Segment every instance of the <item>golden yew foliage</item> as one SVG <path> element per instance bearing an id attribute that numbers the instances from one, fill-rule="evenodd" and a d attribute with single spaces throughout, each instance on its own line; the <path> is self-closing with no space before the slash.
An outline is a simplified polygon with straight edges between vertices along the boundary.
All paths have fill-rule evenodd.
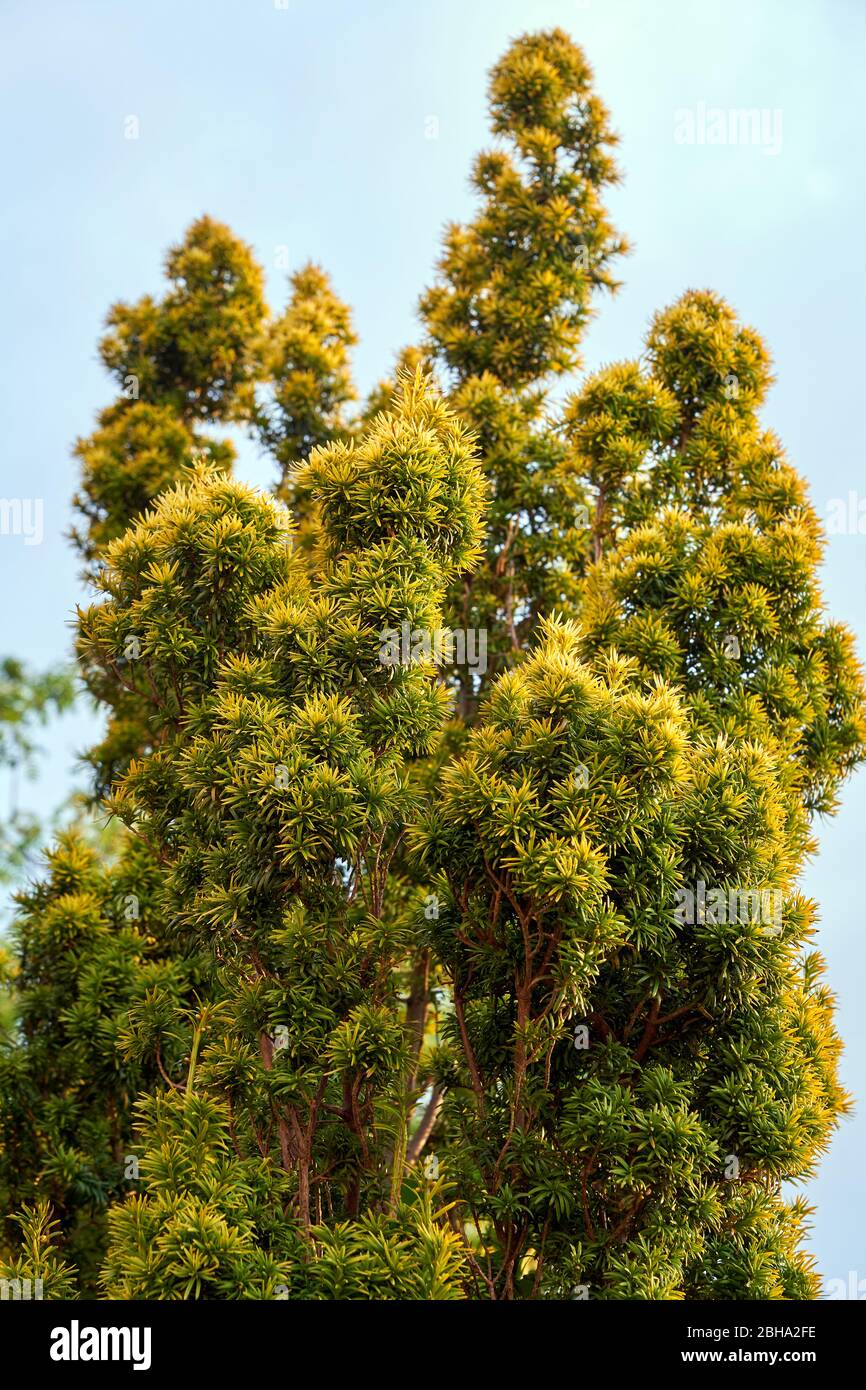
<path id="1" fill-rule="evenodd" d="M 595 289 L 614 289 L 613 262 L 627 248 L 602 206 L 616 141 L 584 55 L 560 29 L 518 37 L 492 71 L 488 99 L 497 148 L 475 162 L 476 217 L 447 231 L 435 281 L 420 301 L 425 340 L 350 420 L 352 319 L 318 266 L 296 272 L 284 315 L 266 322 L 259 267 L 224 227 L 204 217 L 168 255 L 166 296 L 114 307 L 100 352 L 124 393 L 78 449 L 82 548 L 100 597 L 80 614 L 79 655 L 89 690 L 113 714 L 105 741 L 92 754 L 98 788 L 130 832 L 116 863 L 98 866 L 76 841 L 60 847 L 23 909 L 13 982 L 21 1026 L 0 1050 L 0 1131 L 25 1135 L 0 1177 L 9 1206 L 29 1204 L 21 1237 L 6 1229 L 7 1271 L 35 1258 L 64 1294 L 74 1273 L 83 1291 L 133 1298 L 503 1298 L 782 1299 L 817 1297 L 819 1282 L 802 1244 L 809 1208 L 782 1188 L 811 1176 L 848 1102 L 836 1078 L 840 1045 L 814 939 L 817 910 L 797 888 L 818 812 L 834 809 L 843 778 L 864 757 L 864 692 L 850 634 L 825 618 L 817 577 L 822 537 L 803 482 L 757 415 L 771 377 L 767 350 L 717 294 L 690 290 L 652 322 L 644 356 L 594 373 L 557 409 L 547 394 L 554 378 L 575 368 Z M 488 633 L 488 672 L 381 660 L 387 630 L 432 630 L 446 621 Z M 230 450 L 197 433 L 204 422 L 248 421 L 278 464 L 278 502 L 230 480 Z M 119 1174 L 126 1145 L 141 1159 L 138 1180 Z M 48 1194 L 62 1217 L 62 1237 L 39 1202 Z M 142 912 L 130 921 L 117 907 L 131 892 Z"/>

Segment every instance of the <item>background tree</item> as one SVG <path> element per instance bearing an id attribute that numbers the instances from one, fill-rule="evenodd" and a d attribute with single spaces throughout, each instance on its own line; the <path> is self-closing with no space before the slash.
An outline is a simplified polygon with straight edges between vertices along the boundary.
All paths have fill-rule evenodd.
<path id="1" fill-rule="evenodd" d="M 6 769 L 10 782 L 9 813 L 0 825 L 0 883 L 18 875 L 39 838 L 40 828 L 36 819 L 20 811 L 14 789 L 18 777 L 32 772 L 37 748 L 34 739 L 35 726 L 44 725 L 51 716 L 69 708 L 75 696 L 73 672 L 63 669 L 36 674 L 14 657 L 0 659 L 0 768 Z"/>

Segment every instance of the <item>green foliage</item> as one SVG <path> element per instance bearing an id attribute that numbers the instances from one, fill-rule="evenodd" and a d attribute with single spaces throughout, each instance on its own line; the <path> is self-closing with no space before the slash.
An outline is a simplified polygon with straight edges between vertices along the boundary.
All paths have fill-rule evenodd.
<path id="1" fill-rule="evenodd" d="M 230 473 L 234 455 L 230 442 L 211 440 L 192 433 L 172 406 L 139 401 L 120 402 L 100 413 L 100 426 L 89 438 L 78 441 L 74 452 L 81 466 L 81 487 L 72 502 L 87 524 L 87 530 L 76 528 L 72 534 L 79 551 L 89 563 L 97 561 L 110 542 L 121 537 L 132 519 L 145 512 L 153 500 L 182 476 L 184 470 L 206 459 Z"/>
<path id="2" fill-rule="evenodd" d="M 357 340 L 352 325 L 350 309 L 334 294 L 329 277 L 320 267 L 309 263 L 290 277 L 291 294 L 284 314 L 268 323 L 261 348 L 263 378 L 270 384 L 270 396 L 257 412 L 255 422 L 259 438 L 281 468 L 281 488 L 289 487 L 289 474 L 297 465 L 306 461 L 313 449 L 331 442 L 345 433 L 344 408 L 356 398 L 349 369 L 349 352 Z"/>
<path id="3" fill-rule="evenodd" d="M 597 288 L 616 289 L 610 266 L 628 247 L 608 221 L 600 196 L 619 176 L 609 152 L 616 144 L 606 109 L 592 90 L 592 73 L 583 54 L 561 30 L 516 39 L 490 76 L 489 103 L 494 133 L 501 138 L 500 148 L 477 159 L 472 181 L 483 205 L 472 224 L 448 228 L 437 283 L 422 297 L 421 312 L 427 335 L 425 350 L 453 384 L 452 404 L 477 436 L 482 465 L 490 483 L 491 505 L 486 537 L 486 563 L 470 584 L 461 578 L 453 587 L 448 608 L 453 627 L 486 632 L 488 669 L 472 680 L 465 670 L 453 671 L 462 716 L 474 716 L 486 686 L 527 648 L 541 614 L 574 601 L 588 546 L 585 487 L 571 467 L 565 443 L 550 418 L 546 398 L 551 381 L 579 365 L 578 344 L 591 314 L 590 297 Z"/>
<path id="4" fill-rule="evenodd" d="M 171 287 L 160 301 L 147 295 L 132 305 L 118 303 L 108 312 L 107 332 L 100 345 L 100 357 L 129 398 L 170 405 L 185 422 L 246 418 L 251 407 L 255 370 L 250 345 L 265 315 L 262 274 L 249 249 L 222 224 L 204 216 L 191 225 L 182 243 L 169 249 L 164 268 Z"/>
<path id="5" fill-rule="evenodd" d="M 338 1286 L 349 1297 L 358 1241 L 373 1284 L 392 1295 L 445 1296 L 457 1287 L 459 1241 L 426 1206 L 404 1202 L 399 1181 L 405 1138 L 407 1037 L 395 993 L 395 973 L 409 943 L 383 914 L 388 866 L 417 804 L 405 761 L 429 750 L 448 709 L 431 662 L 390 666 L 381 659 L 382 630 L 390 624 L 437 625 L 446 579 L 477 555 L 483 485 L 466 433 L 419 374 L 405 380 L 392 414 L 379 416 L 362 439 L 314 451 L 306 475 L 323 527 L 325 567 L 313 586 L 287 550 L 281 509 L 214 474 L 202 473 L 169 493 L 106 554 L 101 582 L 106 599 L 82 616 L 82 648 L 95 680 L 112 678 L 118 645 L 131 627 L 143 634 L 136 688 L 150 702 L 155 745 L 116 786 L 112 805 L 162 861 L 161 905 L 181 945 L 210 953 L 215 973 L 207 1001 L 183 1015 L 191 1044 L 183 1101 L 144 1107 L 142 1193 L 113 1214 L 106 1285 L 139 1297 L 152 1273 L 168 1297 L 268 1296 L 298 1241 L 327 1253 L 303 1296 L 317 1297 Z M 142 1062 L 167 1028 L 160 1000 L 149 995 L 132 1004 L 121 1049 Z M 201 1128 L 223 1114 L 228 1135 L 218 1142 Z M 281 1221 L 283 1245 L 272 1249 L 269 1231 Z"/>
<path id="6" fill-rule="evenodd" d="M 69 708 L 75 697 L 74 672 L 62 669 L 33 674 L 18 659 L 7 657 L 0 660 L 0 768 L 5 768 L 13 776 L 32 771 L 37 748 L 34 742 L 34 726 L 46 723 L 51 716 Z M 21 871 L 42 832 L 36 818 L 14 809 L 8 819 L 0 823 L 0 882 L 8 880 Z"/>
<path id="7" fill-rule="evenodd" d="M 200 465 L 186 476 L 202 480 L 199 488 L 183 479 L 162 496 L 170 501 L 169 511 L 151 510 L 106 550 L 94 585 L 107 599 L 80 612 L 78 650 L 84 682 L 95 698 L 115 708 L 107 739 L 89 755 L 105 794 L 132 758 L 146 751 L 186 718 L 190 707 L 212 684 L 220 661 L 228 652 L 242 653 L 257 641 L 257 627 L 248 607 L 250 598 L 285 574 L 289 565 L 287 514 L 215 469 Z"/>
<path id="8" fill-rule="evenodd" d="M 112 1299 L 418 1299 L 447 1300 L 461 1297 L 464 1266 L 460 1242 L 425 1196 L 389 1215 L 366 1212 L 356 1221 L 314 1226 L 306 1237 L 284 1211 L 291 1187 L 279 1164 L 263 1162 L 260 1156 L 240 1160 L 233 1151 L 231 1111 L 212 1099 L 176 1094 L 151 1099 L 143 1109 L 150 1139 L 140 1167 L 149 1195 L 131 1197 L 110 1214 L 112 1241 L 102 1275 L 104 1293 Z"/>
<path id="9" fill-rule="evenodd" d="M 108 316 L 109 331 L 100 345 L 101 358 L 122 389 L 118 400 L 100 413 L 95 433 L 77 442 L 74 453 L 81 466 L 81 483 L 72 501 L 81 519 L 70 535 L 87 564 L 87 578 L 98 584 L 104 553 L 158 496 L 181 480 L 189 468 L 208 467 L 230 473 L 235 454 L 232 444 L 197 432 L 202 421 L 249 420 L 255 405 L 255 382 L 261 367 L 254 348 L 267 310 L 262 296 L 263 274 L 248 249 L 222 225 L 204 216 L 190 226 L 182 243 L 170 249 L 165 263 L 170 288 L 159 302 L 147 295 L 135 305 L 116 304 Z M 150 744 L 147 710 L 125 679 L 118 678 L 94 692 L 110 713 L 103 742 L 89 753 L 97 797 L 107 794 L 116 775 Z"/>
<path id="10" fill-rule="evenodd" d="M 48 1200 L 41 1200 L 33 1207 L 26 1209 L 17 1220 L 22 1236 L 17 1256 L 7 1261 L 0 1259 L 0 1278 L 10 1282 L 12 1289 L 10 1296 L 14 1298 L 16 1282 L 21 1290 L 19 1297 L 59 1300 L 74 1298 L 75 1288 L 72 1268 L 57 1253 L 57 1223 L 51 1218 Z"/>
<path id="11" fill-rule="evenodd" d="M 597 676 L 580 661 L 580 632 L 571 625 L 547 624 L 545 639 L 530 659 L 499 681 L 465 755 L 443 774 L 440 799 L 413 834 L 423 862 L 448 883 L 429 943 L 447 970 L 454 1006 L 440 1081 L 448 1087 L 446 1162 L 501 1295 L 520 1294 L 523 1280 L 561 1294 L 572 1280 L 597 1297 L 679 1297 L 709 1238 L 728 1229 L 741 1187 L 809 1176 L 846 1101 L 834 1077 L 839 1044 L 832 1029 L 830 999 L 801 955 L 812 929 L 812 909 L 793 887 L 804 833 L 802 810 L 781 795 L 774 759 L 759 745 L 709 741 L 693 731 L 682 702 L 660 680 L 641 693 L 628 661 L 613 656 Z M 674 910 L 677 890 L 702 879 L 737 897 L 737 911 L 680 922 Z M 784 900 L 782 919 L 756 920 L 738 907 L 745 884 Z M 736 1159 L 736 1180 L 725 1171 L 726 1155 Z M 781 1220 L 773 1203 L 766 1207 L 768 1224 Z M 756 1221 L 752 1242 L 766 1239 Z"/>
<path id="12" fill-rule="evenodd" d="M 476 161 L 477 217 L 448 231 L 436 281 L 420 302 L 425 335 L 350 421 L 352 318 L 316 265 L 297 271 L 284 315 L 265 323 L 260 271 L 227 229 L 202 218 L 169 256 L 167 296 L 113 309 L 101 355 L 124 389 L 76 453 L 82 468 L 79 544 L 97 597 L 79 613 L 78 661 L 88 690 L 111 715 L 105 739 L 91 754 L 95 786 L 124 830 L 109 856 L 72 834 L 50 854 L 46 878 L 22 896 L 13 949 L 1 957 L 0 1121 L 3 1270 L 45 1272 L 53 1295 L 175 1299 L 802 1299 L 820 1295 L 803 1243 L 809 1208 L 781 1193 L 812 1176 L 849 1102 L 837 1079 L 840 1044 L 815 938 L 816 908 L 798 889 L 817 813 L 831 810 L 866 744 L 863 682 L 848 632 L 826 619 L 817 578 L 822 536 L 804 484 L 757 417 L 771 376 L 767 349 L 716 294 L 690 291 L 652 322 L 643 360 L 607 366 L 554 408 L 551 383 L 575 367 L 595 288 L 613 289 L 612 262 L 626 248 L 602 207 L 615 141 L 582 52 L 559 30 L 518 38 L 491 73 L 490 114 L 500 148 Z M 278 465 L 274 500 L 231 480 L 231 447 L 197 433 L 202 422 L 246 421 Z M 403 632 L 429 639 L 447 624 L 486 634 L 487 671 L 462 665 L 431 643 L 404 652 Z"/>
<path id="13" fill-rule="evenodd" d="M 422 312 L 434 350 L 461 380 L 490 371 L 507 389 L 517 389 L 575 366 L 579 341 L 588 318 L 590 294 L 596 286 L 614 287 L 609 265 L 626 247 L 610 226 L 598 195 L 603 185 L 615 183 L 619 176 L 608 150 L 616 144 L 604 106 L 591 90 L 592 74 L 584 55 L 560 29 L 517 39 L 491 73 L 489 100 L 493 129 L 509 147 L 479 156 L 471 179 L 484 205 L 474 224 L 448 228 L 438 283 L 422 297 Z"/>
<path id="14" fill-rule="evenodd" d="M 106 1205 L 126 1189 L 125 1157 L 130 1151 L 129 1100 L 154 1083 L 163 1060 L 169 1065 L 183 1039 L 172 1041 L 150 1067 L 126 1063 L 118 1048 L 129 1005 L 157 991 L 178 1005 L 190 983 L 192 964 L 169 959 L 159 939 L 162 928 L 151 907 L 159 873 L 145 852 L 130 845 L 118 864 L 106 866 L 76 832 L 62 836 L 48 856 L 48 878 L 19 896 L 20 911 L 11 936 L 16 966 L 5 974 L 4 989 L 14 1022 L 0 1042 L 0 1206 L 5 1214 L 7 1242 L 15 1235 L 9 1224 L 17 1205 L 48 1200 L 58 1221 L 64 1250 L 87 1284 L 94 1279 L 101 1258 Z"/>
<path id="15" fill-rule="evenodd" d="M 595 564 L 576 607 L 585 630 L 585 652 L 603 654 L 612 646 L 636 658 L 645 674 L 656 673 L 687 691 L 697 718 L 708 730 L 778 745 L 778 759 L 787 760 L 792 792 L 812 811 L 832 811 L 840 782 L 862 758 L 866 741 L 862 677 L 849 632 L 826 619 L 817 576 L 822 550 L 820 527 L 802 481 L 786 460 L 779 440 L 762 428 L 756 414 L 769 380 L 769 357 L 755 331 L 741 327 L 725 301 L 707 292 L 691 292 L 655 319 L 647 339 L 648 376 L 632 363 L 610 368 L 588 382 L 565 412 L 579 467 L 596 493 Z"/>
<path id="16" fill-rule="evenodd" d="M 91 569 L 97 568 L 102 551 L 192 464 L 207 461 L 230 472 L 234 454 L 231 444 L 196 433 L 198 423 L 249 419 L 254 407 L 255 382 L 262 369 L 253 346 L 264 321 L 263 275 L 248 248 L 221 224 L 204 216 L 190 226 L 182 243 L 170 249 L 164 267 L 171 287 L 159 302 L 147 295 L 134 305 L 115 304 L 108 315 L 108 332 L 100 344 L 101 359 L 120 387 L 119 399 L 100 414 L 98 428 L 90 437 L 78 440 L 74 451 L 81 467 L 81 486 L 72 501 L 85 525 L 73 528 L 72 537 Z"/>

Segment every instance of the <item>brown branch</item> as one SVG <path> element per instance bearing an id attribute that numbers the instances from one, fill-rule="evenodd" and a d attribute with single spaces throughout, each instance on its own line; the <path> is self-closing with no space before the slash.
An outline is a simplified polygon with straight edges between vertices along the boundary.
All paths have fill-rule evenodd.
<path id="1" fill-rule="evenodd" d="M 589 1158 L 581 1174 L 581 1194 L 584 1219 L 587 1232 L 591 1240 L 597 1240 L 597 1233 L 590 1215 L 588 1201 L 587 1183 L 589 1175 L 595 1163 L 598 1151 L 596 1147 Z"/>
<path id="2" fill-rule="evenodd" d="M 602 1015 L 596 1012 L 594 1012 L 588 1015 L 588 1021 L 595 1026 L 601 1031 L 603 1042 L 614 1036 L 613 1030 Z"/>
<path id="3" fill-rule="evenodd" d="M 294 1166 L 295 1155 L 293 1149 L 286 1119 L 280 1108 L 276 1106 L 276 1115 L 281 1157 L 281 1164 L 284 1170 L 290 1172 Z M 265 1071 L 270 1071 L 273 1066 L 274 1049 L 270 1037 L 264 1032 L 260 1034 L 260 1050 Z"/>
<path id="4" fill-rule="evenodd" d="M 161 1049 L 157 1045 L 155 1056 L 158 1068 L 163 1078 L 169 1086 L 177 1090 L 185 1090 L 183 1084 L 173 1081 L 167 1073 L 162 1062 Z"/>
<path id="5" fill-rule="evenodd" d="M 406 1154 L 406 1164 L 410 1167 L 414 1166 L 421 1154 L 432 1132 L 444 1102 L 444 1090 L 438 1086 L 434 1086 L 431 1096 L 417 1130 L 408 1144 Z"/>
<path id="6" fill-rule="evenodd" d="M 602 544 L 604 511 L 606 503 L 606 493 L 603 486 L 599 486 L 597 495 L 593 525 L 592 541 L 593 549 L 593 559 L 596 563 L 601 559 L 603 551 L 603 544 Z"/>
<path id="7" fill-rule="evenodd" d="M 414 964 L 412 974 L 412 982 L 406 1006 L 406 1026 L 410 1033 L 412 1063 L 409 1075 L 409 1088 L 413 1088 L 416 1083 L 420 1055 L 423 1045 L 425 1024 L 429 997 L 430 951 L 424 950 Z"/>
<path id="8" fill-rule="evenodd" d="M 482 1115 L 485 1111 L 484 1090 L 480 1074 L 467 1031 L 462 999 L 455 984 L 453 995 L 453 1001 L 466 1060 L 479 1109 Z"/>
<path id="9" fill-rule="evenodd" d="M 498 555 L 494 572 L 497 577 L 502 577 L 505 571 L 508 553 L 517 533 L 518 527 L 518 522 L 517 518 L 512 518 L 509 522 L 508 530 L 506 536 L 502 549 Z"/>
<path id="10" fill-rule="evenodd" d="M 700 1001 L 696 1001 L 682 1006 L 664 1016 L 659 1018 L 657 1021 L 659 1027 L 685 1014 L 693 1011 L 703 1013 L 706 1017 L 710 1017 Z"/>
<path id="11" fill-rule="evenodd" d="M 638 1017 L 640 1013 L 648 1001 L 652 996 L 648 995 L 644 995 L 635 1006 L 630 1016 L 621 1040 L 625 1043 L 630 1037 Z"/>
<path id="12" fill-rule="evenodd" d="M 543 1228 L 537 1260 L 536 1272 L 531 1295 L 533 1299 L 537 1297 L 540 1287 L 545 1258 L 544 1252 L 551 1221 L 551 1214 L 549 1213 L 547 1217 Z"/>
<path id="13" fill-rule="evenodd" d="M 649 1194 L 637 1197 L 624 1218 L 607 1238 L 606 1244 L 613 1244 L 625 1236 L 647 1201 Z"/>
<path id="14" fill-rule="evenodd" d="M 645 1029 L 640 1042 L 634 1054 L 634 1063 L 640 1063 L 652 1045 L 657 1032 L 658 1018 L 660 1007 L 660 996 L 655 996 L 649 1012 Z"/>

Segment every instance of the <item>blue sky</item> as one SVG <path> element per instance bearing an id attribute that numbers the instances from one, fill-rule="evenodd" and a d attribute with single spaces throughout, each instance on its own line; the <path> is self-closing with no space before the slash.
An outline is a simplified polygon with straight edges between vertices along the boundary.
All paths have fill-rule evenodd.
<path id="1" fill-rule="evenodd" d="M 560 25 L 585 47 L 621 138 L 625 182 L 608 199 L 616 223 L 635 243 L 618 298 L 602 302 L 586 343 L 586 367 L 637 354 L 650 315 L 689 287 L 714 287 L 763 334 L 775 358 L 777 381 L 763 415 L 807 478 L 821 516 L 852 490 L 864 498 L 863 350 L 866 292 L 863 264 L 865 108 L 861 94 L 866 10 L 861 0 L 663 0 L 412 0 L 207 0 L 42 0 L 39 5 L 0 0 L 0 125 L 5 186 L 0 214 L 1 268 L 6 351 L 0 386 L 4 438 L 0 466 L 0 496 L 44 499 L 43 544 L 26 546 L 21 536 L 0 535 L 1 649 L 46 666 L 65 656 L 78 585 L 76 561 L 64 539 L 75 478 L 69 447 L 113 394 L 94 350 L 110 302 L 160 289 L 162 253 L 194 217 L 208 211 L 249 242 L 266 268 L 270 303 L 282 306 L 285 275 L 276 265 L 280 247 L 288 247 L 292 266 L 314 257 L 331 272 L 338 292 L 352 304 L 360 339 L 355 374 L 363 390 L 389 368 L 395 351 L 416 336 L 415 304 L 435 261 L 443 223 L 472 213 L 467 174 L 474 153 L 486 144 L 485 73 L 512 36 L 529 28 Z M 866 775 L 849 783 L 839 815 L 820 828 L 822 851 L 806 875 L 806 889 L 821 903 L 821 934 L 846 1046 L 843 1080 L 866 1098 L 866 935 L 861 931 L 859 830 L 866 820 Z M 844 1124 L 809 1194 L 818 1205 L 812 1247 L 827 1278 L 866 1280 L 866 1115 L 863 1101 Z M 823 581 L 830 613 L 853 627 L 865 652 L 864 535 L 830 535 Z M 93 737 L 93 722 L 83 710 L 48 731 L 40 779 L 21 793 L 25 803 L 47 812 L 73 786 L 75 755 Z M 712 143 L 713 112 L 763 111 L 767 140 Z M 272 467 L 245 443 L 240 472 L 267 486 Z M 127 117 L 138 117 L 139 139 L 123 138 Z M 695 143 L 682 142 L 685 113 L 694 121 Z"/>

